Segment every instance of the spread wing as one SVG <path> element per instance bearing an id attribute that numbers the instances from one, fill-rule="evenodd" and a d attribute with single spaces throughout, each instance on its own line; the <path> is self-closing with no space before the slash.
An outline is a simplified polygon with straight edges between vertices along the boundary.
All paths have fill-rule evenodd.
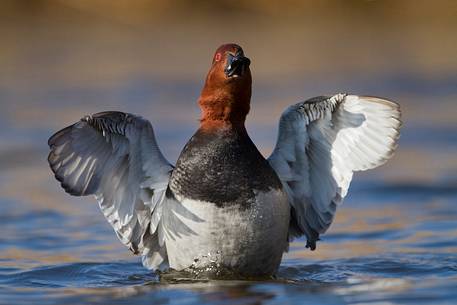
<path id="1" fill-rule="evenodd" d="M 392 155 L 399 137 L 400 119 L 400 110 L 398 104 L 381 98 L 339 94 L 331 97 L 318 97 L 290 106 L 282 115 L 280 119 L 278 137 L 274 151 L 268 160 L 280 178 L 288 195 L 291 208 L 291 221 L 289 229 L 290 238 L 306 235 L 308 241 L 307 246 L 314 250 L 320 234 L 324 233 L 332 223 L 337 207 L 343 200 L 346 195 L 354 172 L 374 168 L 386 162 Z"/>
<path id="2" fill-rule="evenodd" d="M 164 158 L 157 145 L 151 124 L 140 117 L 120 112 L 103 112 L 90 116 L 86 116 L 78 122 L 59 131 L 50 138 L 48 143 L 51 150 L 48 160 L 52 170 L 66 192 L 74 196 L 95 195 L 101 210 L 121 241 L 135 253 L 143 256 L 143 264 L 150 269 L 162 269 L 167 267 L 168 263 L 166 249 L 164 243 L 159 241 L 158 230 L 165 193 L 173 166 Z"/>

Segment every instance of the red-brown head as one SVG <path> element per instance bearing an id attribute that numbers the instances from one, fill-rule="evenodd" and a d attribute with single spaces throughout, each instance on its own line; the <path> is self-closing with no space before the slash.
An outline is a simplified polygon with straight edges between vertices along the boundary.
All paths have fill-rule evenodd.
<path id="1" fill-rule="evenodd" d="M 224 44 L 217 49 L 213 58 L 212 65 L 209 71 L 199 100 L 199 104 L 202 110 L 202 114 L 201 123 L 203 127 L 232 125 L 233 126 L 243 126 L 246 116 L 250 110 L 251 87 L 252 82 L 250 68 L 249 70 L 250 60 L 244 54 L 242 48 L 235 44 Z"/>

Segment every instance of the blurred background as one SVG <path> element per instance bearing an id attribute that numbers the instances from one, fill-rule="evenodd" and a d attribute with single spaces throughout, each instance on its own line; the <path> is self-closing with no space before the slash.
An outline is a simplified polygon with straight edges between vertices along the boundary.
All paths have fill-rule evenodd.
<path id="1" fill-rule="evenodd" d="M 378 169 L 356 175 L 350 193 L 335 222 L 315 252 L 305 251 L 303 240 L 296 241 L 286 257 L 285 264 L 323 264 L 329 260 L 382 257 L 414 257 L 422 265 L 434 266 L 451 274 L 442 282 L 427 287 L 434 291 L 439 287 L 447 301 L 455 299 L 455 293 L 444 284 L 455 280 L 456 265 L 433 265 L 456 261 L 457 241 L 457 1 L 400 0 L 370 1 L 354 0 L 342 1 L 250 0 L 212 1 L 158 0 L 116 1 L 88 0 L 2 0 L 0 4 L 0 264 L 0 281 L 12 287 L 91 287 L 95 284 L 82 276 L 81 262 L 133 261 L 127 268 L 145 276 L 138 261 L 118 241 L 92 198 L 76 198 L 66 195 L 52 176 L 47 164 L 47 139 L 56 131 L 78 120 L 84 115 L 107 110 L 117 110 L 139 114 L 152 121 L 161 149 L 170 161 L 175 162 L 183 146 L 198 126 L 199 110 L 196 103 L 214 51 L 221 43 L 232 42 L 240 44 L 252 62 L 253 96 L 247 123 L 249 133 L 264 155 L 268 157 L 276 140 L 277 124 L 281 112 L 289 105 L 314 96 L 343 92 L 380 96 L 396 101 L 401 105 L 404 123 L 398 151 L 392 160 Z M 314 280 L 310 274 L 324 274 L 323 281 L 334 279 L 335 268 L 325 278 L 325 268 L 307 269 L 301 280 Z M 412 280 L 392 293 L 407 293 L 421 281 Z M 17 290 L 12 288 L 3 294 L 5 302 L 18 298 Z M 100 270 L 110 284 L 111 268 Z M 42 266 L 52 269 L 43 280 Z M 369 278 L 377 278 L 377 271 L 369 269 Z M 371 261 L 361 260 L 360 265 L 369 265 Z M 386 277 L 403 277 L 403 272 Z"/>

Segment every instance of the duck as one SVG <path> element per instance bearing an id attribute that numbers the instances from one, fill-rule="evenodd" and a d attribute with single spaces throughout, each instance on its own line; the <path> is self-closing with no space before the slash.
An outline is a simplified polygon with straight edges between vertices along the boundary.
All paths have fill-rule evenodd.
<path id="1" fill-rule="evenodd" d="M 51 169 L 64 191 L 73 196 L 95 196 L 101 211 L 121 242 L 135 254 L 140 255 L 144 266 L 155 272 L 183 271 L 214 276 L 255 277 L 274 276 L 289 245 L 293 240 L 302 236 L 306 237 L 306 247 L 314 251 L 320 236 L 328 230 L 334 219 L 336 211 L 347 194 L 354 172 L 368 170 L 384 164 L 393 154 L 398 144 L 401 122 L 401 112 L 398 104 L 384 98 L 350 94 L 339 94 L 316 97 L 291 105 L 280 116 L 276 144 L 268 159 L 263 156 L 249 137 L 244 123 L 249 112 L 252 88 L 251 62 L 239 45 L 229 42 L 217 48 L 198 101 L 201 111 L 200 126 L 186 144 L 174 166 L 167 160 L 158 146 L 151 123 L 140 116 L 128 113 L 111 111 L 88 115 L 51 136 L 48 142 L 50 149 L 48 160 Z"/>

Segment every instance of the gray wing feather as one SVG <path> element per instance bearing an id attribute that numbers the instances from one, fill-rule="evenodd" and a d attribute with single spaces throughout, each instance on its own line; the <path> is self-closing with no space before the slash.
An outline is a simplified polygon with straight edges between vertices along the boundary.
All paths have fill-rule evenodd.
<path id="1" fill-rule="evenodd" d="M 292 212 L 289 233 L 291 238 L 306 234 L 308 241 L 307 246 L 314 250 L 320 234 L 324 233 L 332 223 L 337 207 L 343 200 L 347 193 L 353 172 L 373 168 L 386 162 L 392 155 L 399 137 L 400 119 L 400 112 L 398 104 L 380 98 L 340 94 L 330 97 L 321 96 L 290 106 L 281 116 L 276 147 L 268 160 L 280 178 L 289 197 Z"/>
<path id="2" fill-rule="evenodd" d="M 151 124 L 140 117 L 120 112 L 103 112 L 90 116 L 86 116 L 78 122 L 54 134 L 48 141 L 51 151 L 48 157 L 49 164 L 56 178 L 67 193 L 77 196 L 95 195 L 101 210 L 121 241 L 135 253 L 142 255 L 145 266 L 151 269 L 162 269 L 167 267 L 166 247 L 158 241 L 158 227 L 160 223 L 162 205 L 172 166 L 163 156 L 156 142 Z"/>

